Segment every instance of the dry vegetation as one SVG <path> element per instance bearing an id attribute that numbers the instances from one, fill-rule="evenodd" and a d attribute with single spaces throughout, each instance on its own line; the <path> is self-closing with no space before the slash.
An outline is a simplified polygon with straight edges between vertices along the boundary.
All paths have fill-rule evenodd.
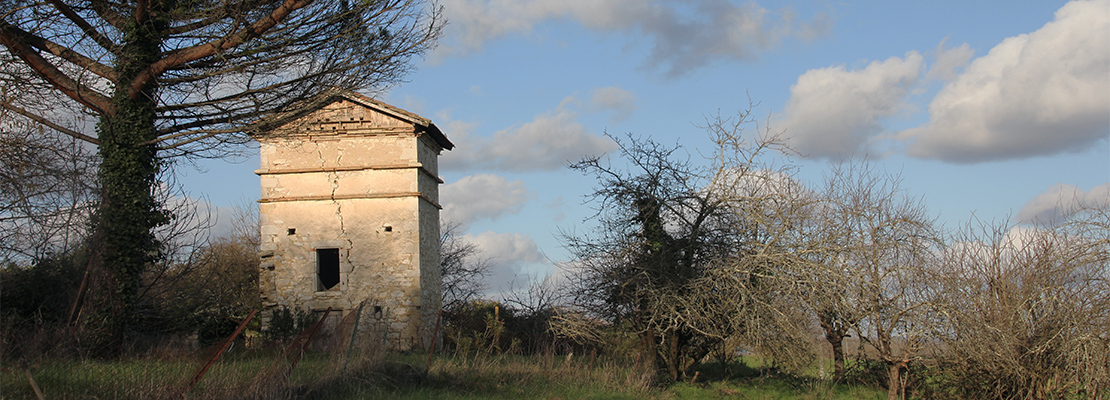
<path id="1" fill-rule="evenodd" d="M 308 354 L 297 367 L 275 347 L 258 351 L 259 340 L 286 340 L 309 324 L 291 317 L 287 332 L 250 330 L 251 351 L 244 342 L 231 351 L 190 394 L 190 398 L 733 398 L 917 398 L 940 399 L 1103 399 L 1110 396 L 1110 205 L 1097 204 L 1061 211 L 1062 219 L 1033 225 L 977 222 L 951 233 L 935 225 L 922 201 L 901 189 L 898 179 L 861 163 L 836 165 L 822 184 L 811 186 L 796 180 L 791 165 L 775 162 L 783 147 L 772 134 L 746 135 L 746 114 L 736 118 L 712 119 L 705 126 L 719 147 L 707 163 L 692 162 L 683 150 L 631 137 L 623 142 L 623 159 L 588 159 L 574 167 L 599 179 L 593 198 L 600 230 L 566 237 L 577 258 L 567 265 L 571 274 L 560 285 L 544 282 L 501 302 L 477 299 L 486 267 L 473 246 L 444 231 L 446 305 L 441 354 L 427 367 L 426 354 L 389 355 L 367 348 L 350 360 L 344 351 Z M 126 355 L 115 359 L 90 359 L 72 324 L 87 259 L 87 207 L 75 207 L 96 194 L 83 181 L 92 171 L 65 141 L 34 141 L 5 130 L 1 150 L 19 157 L 3 158 L 19 168 L 3 169 L 4 225 L 0 330 L 3 398 L 33 398 L 27 370 L 50 398 L 179 398 L 206 353 L 183 344 L 190 335 L 205 347 L 226 336 L 257 304 L 256 222 L 245 212 L 230 237 L 207 238 L 207 215 L 164 190 L 162 203 L 176 204 L 178 219 L 159 230 L 165 258 L 144 273 Z"/>
<path id="2" fill-rule="evenodd" d="M 662 386 L 652 385 L 626 361 L 608 357 L 492 355 L 463 357 L 452 355 L 437 355 L 426 375 L 420 366 L 427 360 L 423 354 L 359 356 L 349 362 L 342 353 L 309 353 L 288 376 L 287 380 L 276 380 L 270 375 L 275 357 L 274 351 L 238 350 L 227 355 L 186 397 L 193 399 L 427 399 L 505 399 L 598 398 L 621 399 L 728 398 L 877 399 L 882 397 L 882 391 L 862 385 L 833 384 L 813 377 L 797 377 L 751 367 L 742 363 L 731 363 L 727 368 L 714 364 L 700 370 L 699 379 Z M 113 361 L 50 361 L 31 366 L 29 370 L 46 398 L 180 399 L 202 360 L 190 357 L 170 359 L 150 356 Z M 35 395 L 23 371 L 18 368 L 5 368 L 0 375 L 0 389 L 9 399 L 34 399 Z"/>
<path id="3" fill-rule="evenodd" d="M 571 167 L 597 178 L 598 185 L 588 199 L 597 209 L 598 230 L 582 235 L 568 235 L 567 242 L 577 258 L 566 266 L 572 272 L 566 289 L 571 300 L 554 322 L 555 333 L 580 341 L 607 347 L 618 335 L 631 335 L 640 370 L 648 374 L 658 367 L 668 372 L 670 381 L 683 381 L 713 354 L 726 361 L 742 348 L 758 352 L 776 366 L 798 373 L 815 364 L 810 339 L 821 334 L 833 350 L 833 380 L 842 381 L 850 374 L 842 348 L 845 338 L 854 337 L 874 362 L 866 370 L 882 369 L 887 397 L 1039 399 L 1104 397 L 1110 395 L 1110 204 L 1089 204 L 1058 210 L 1063 219 L 1027 225 L 987 224 L 979 234 L 967 230 L 952 235 L 937 226 L 922 200 L 906 194 L 897 177 L 874 170 L 866 161 L 833 165 L 822 186 L 810 187 L 794 178 L 792 166 L 776 162 L 788 150 L 773 132 L 744 133 L 748 115 L 743 112 L 735 118 L 710 118 L 705 127 L 718 147 L 706 163 L 692 162 L 682 148 L 631 137 L 622 143 L 620 159 L 589 158 Z"/>

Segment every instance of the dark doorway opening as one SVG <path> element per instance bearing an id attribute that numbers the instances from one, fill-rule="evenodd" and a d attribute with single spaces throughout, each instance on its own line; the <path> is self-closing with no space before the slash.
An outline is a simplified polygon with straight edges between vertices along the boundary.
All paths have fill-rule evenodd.
<path id="1" fill-rule="evenodd" d="M 317 291 L 325 291 L 330 290 L 338 285 L 340 278 L 339 248 L 328 248 L 326 249 L 317 249 Z"/>

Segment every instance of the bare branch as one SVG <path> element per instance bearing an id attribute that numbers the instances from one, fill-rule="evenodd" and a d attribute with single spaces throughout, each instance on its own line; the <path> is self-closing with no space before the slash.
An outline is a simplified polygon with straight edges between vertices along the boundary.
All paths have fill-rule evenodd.
<path id="1" fill-rule="evenodd" d="M 39 115 L 30 112 L 24 109 L 14 105 L 7 101 L 0 103 L 0 105 L 4 108 L 24 116 L 34 121 L 47 126 L 53 129 L 72 137 L 95 145 L 99 145 L 99 141 L 98 139 L 59 125 Z"/>
<path id="2" fill-rule="evenodd" d="M 292 12 L 309 4 L 309 1 L 295 0 L 287 0 L 265 17 L 256 21 L 248 28 L 230 34 L 217 40 L 172 51 L 140 73 L 131 83 L 129 93 L 130 98 L 137 98 L 146 86 L 158 76 L 169 69 L 196 60 L 214 55 L 221 51 L 238 46 L 250 39 L 261 35 L 281 22 Z"/>
<path id="3" fill-rule="evenodd" d="M 119 47 L 90 24 L 85 19 L 80 16 L 71 8 L 60 0 L 49 0 L 50 4 L 76 25 L 87 35 L 91 38 L 104 49 L 116 54 Z M 103 74 L 102 76 L 111 79 L 114 74 L 109 75 Z M 94 4 L 101 3 L 98 1 L 93 1 Z"/>
<path id="4" fill-rule="evenodd" d="M 0 42 L 14 54 L 25 62 L 27 66 L 65 95 L 82 104 L 105 115 L 113 115 L 114 111 L 110 99 L 99 93 L 74 80 L 44 58 L 30 46 L 29 42 L 39 38 L 5 21 L 0 21 Z"/>

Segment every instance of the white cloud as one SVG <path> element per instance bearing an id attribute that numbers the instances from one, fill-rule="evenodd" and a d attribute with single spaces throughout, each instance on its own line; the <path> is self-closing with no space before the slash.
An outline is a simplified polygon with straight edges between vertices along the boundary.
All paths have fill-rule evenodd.
<path id="1" fill-rule="evenodd" d="M 617 122 L 625 120 L 637 107 L 637 100 L 635 95 L 631 92 L 618 87 L 606 87 L 593 90 L 590 101 L 590 105 L 597 110 L 608 110 L 614 112 L 613 121 Z"/>
<path id="2" fill-rule="evenodd" d="M 820 15 L 810 22 L 798 24 L 791 10 L 772 12 L 752 2 L 738 6 L 727 0 L 711 0 L 692 3 L 679 0 L 532 0 L 528 1 L 506 0 L 443 0 L 448 19 L 452 22 L 436 56 L 477 51 L 488 41 L 511 34 L 526 34 L 535 26 L 548 20 L 571 20 L 590 30 L 606 33 L 626 33 L 633 37 L 645 37 L 653 44 L 647 62 L 650 67 L 663 69 L 668 75 L 677 76 L 720 59 L 749 60 L 789 36 L 811 39 L 827 33 L 830 23 L 827 17 Z"/>
<path id="3" fill-rule="evenodd" d="M 799 77 L 797 83 L 791 87 L 791 97 L 785 107 L 785 118 L 782 123 L 789 141 L 801 154 L 812 157 L 834 159 L 874 151 L 871 145 L 875 136 L 882 132 L 880 119 L 897 113 L 905 109 L 905 99 L 912 86 L 916 84 L 923 69 L 923 55 L 911 50 L 904 58 L 892 57 L 882 61 L 873 61 L 861 70 L 849 70 L 842 66 L 810 70 Z"/>
<path id="4" fill-rule="evenodd" d="M 961 75 L 945 85 L 929 105 L 930 123 L 904 132 L 900 135 L 911 143 L 908 149 L 911 156 L 964 163 L 1018 158 L 1083 150 L 1099 140 L 1107 140 L 1110 126 L 1110 1 L 1071 1 L 1056 12 L 1055 19 L 1034 32 L 1005 39 L 984 56 L 974 60 Z"/>
<path id="5" fill-rule="evenodd" d="M 493 137 L 479 138 L 467 133 L 468 127 L 451 137 L 457 147 L 453 151 L 447 152 L 440 159 L 441 168 L 457 170 L 488 169 L 506 171 L 556 170 L 562 168 L 566 163 L 577 161 L 585 156 L 602 154 L 617 148 L 610 139 L 590 133 L 577 120 L 577 113 L 561 106 L 553 112 L 537 115 L 532 121 L 496 132 Z"/>
<path id="6" fill-rule="evenodd" d="M 542 254 L 534 241 L 529 235 L 518 233 L 497 233 L 488 231 L 476 235 L 468 234 L 463 236 L 464 240 L 477 246 L 481 257 L 490 261 L 489 287 L 493 290 L 508 292 L 515 289 L 511 284 L 527 284 L 533 276 L 537 265 L 543 265 L 544 270 L 550 269 L 546 257 Z"/>
<path id="7" fill-rule="evenodd" d="M 792 195 L 811 196 L 810 191 L 799 181 L 787 172 L 770 169 L 753 169 L 728 168 L 718 171 L 714 179 L 705 187 L 700 189 L 703 193 L 707 192 L 717 196 L 727 196 L 739 199 L 748 199 L 754 197 L 770 197 L 782 195 Z"/>
<path id="8" fill-rule="evenodd" d="M 466 240 L 476 244 L 485 256 L 496 262 L 503 262 L 512 264 L 519 263 L 530 263 L 545 262 L 545 258 L 534 241 L 529 235 L 516 232 L 510 233 L 497 233 L 489 231 L 474 235 L 469 234 L 465 235 Z"/>
<path id="9" fill-rule="evenodd" d="M 936 80 L 947 81 L 956 78 L 958 75 L 957 69 L 964 67 L 974 55 L 974 51 L 965 43 L 957 47 L 946 49 L 944 45 L 947 40 L 943 40 L 938 46 L 936 52 L 936 58 L 925 77 L 930 80 Z"/>
<path id="10" fill-rule="evenodd" d="M 1093 188 L 1089 191 L 1085 191 L 1073 185 L 1059 184 L 1036 196 L 1028 202 L 1018 213 L 1016 217 L 1019 223 L 1024 224 L 1038 223 L 1051 224 L 1060 221 L 1071 213 L 1082 207 L 1110 206 L 1110 183 L 1104 183 Z"/>
<path id="11" fill-rule="evenodd" d="M 948 273 L 994 276 L 1002 275 L 1013 268 L 1024 252 L 1034 249 L 1029 247 L 1042 235 L 1047 235 L 1052 233 L 1038 228 L 1025 226 L 1000 226 L 988 224 L 977 226 L 969 226 L 959 233 L 958 240 L 947 245 L 944 251 L 947 261 L 940 266 L 944 268 L 953 268 Z"/>
<path id="12" fill-rule="evenodd" d="M 524 181 L 509 181 L 501 176 L 486 174 L 478 174 L 464 177 L 455 182 L 443 185 L 441 189 L 441 197 L 444 206 L 443 215 L 445 220 L 468 224 L 476 220 L 485 219 L 495 219 L 504 214 L 512 214 L 518 212 L 524 204 L 532 198 L 533 194 L 526 187 Z"/>

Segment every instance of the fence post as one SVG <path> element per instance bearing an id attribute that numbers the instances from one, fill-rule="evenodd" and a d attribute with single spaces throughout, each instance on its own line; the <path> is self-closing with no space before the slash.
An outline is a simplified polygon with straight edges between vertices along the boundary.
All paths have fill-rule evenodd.
<path id="1" fill-rule="evenodd" d="M 300 350 L 296 355 L 289 369 L 289 373 L 293 373 L 292 372 L 312 341 L 319 329 L 323 324 L 332 310 L 332 307 L 328 307 L 325 311 L 320 320 L 313 325 L 307 337 Z"/>
<path id="2" fill-rule="evenodd" d="M 430 371 L 430 366 L 438 340 L 438 336 L 443 309 L 441 308 L 438 313 L 437 320 L 430 348 L 427 362 L 425 372 L 427 375 Z"/>
<path id="3" fill-rule="evenodd" d="M 366 300 L 363 300 L 359 305 L 357 309 L 354 321 L 351 337 L 349 341 L 347 356 L 344 365 L 344 371 L 346 371 L 351 357 L 352 355 L 358 332 L 359 328 L 359 324 L 361 316 Z"/>
<path id="4" fill-rule="evenodd" d="M 259 310 L 255 309 L 248 316 L 227 339 L 221 347 L 208 361 L 196 375 L 195 375 L 186 391 L 186 395 L 194 387 L 205 374 L 207 371 L 219 358 L 227 349 L 235 339 L 256 314 Z"/>

